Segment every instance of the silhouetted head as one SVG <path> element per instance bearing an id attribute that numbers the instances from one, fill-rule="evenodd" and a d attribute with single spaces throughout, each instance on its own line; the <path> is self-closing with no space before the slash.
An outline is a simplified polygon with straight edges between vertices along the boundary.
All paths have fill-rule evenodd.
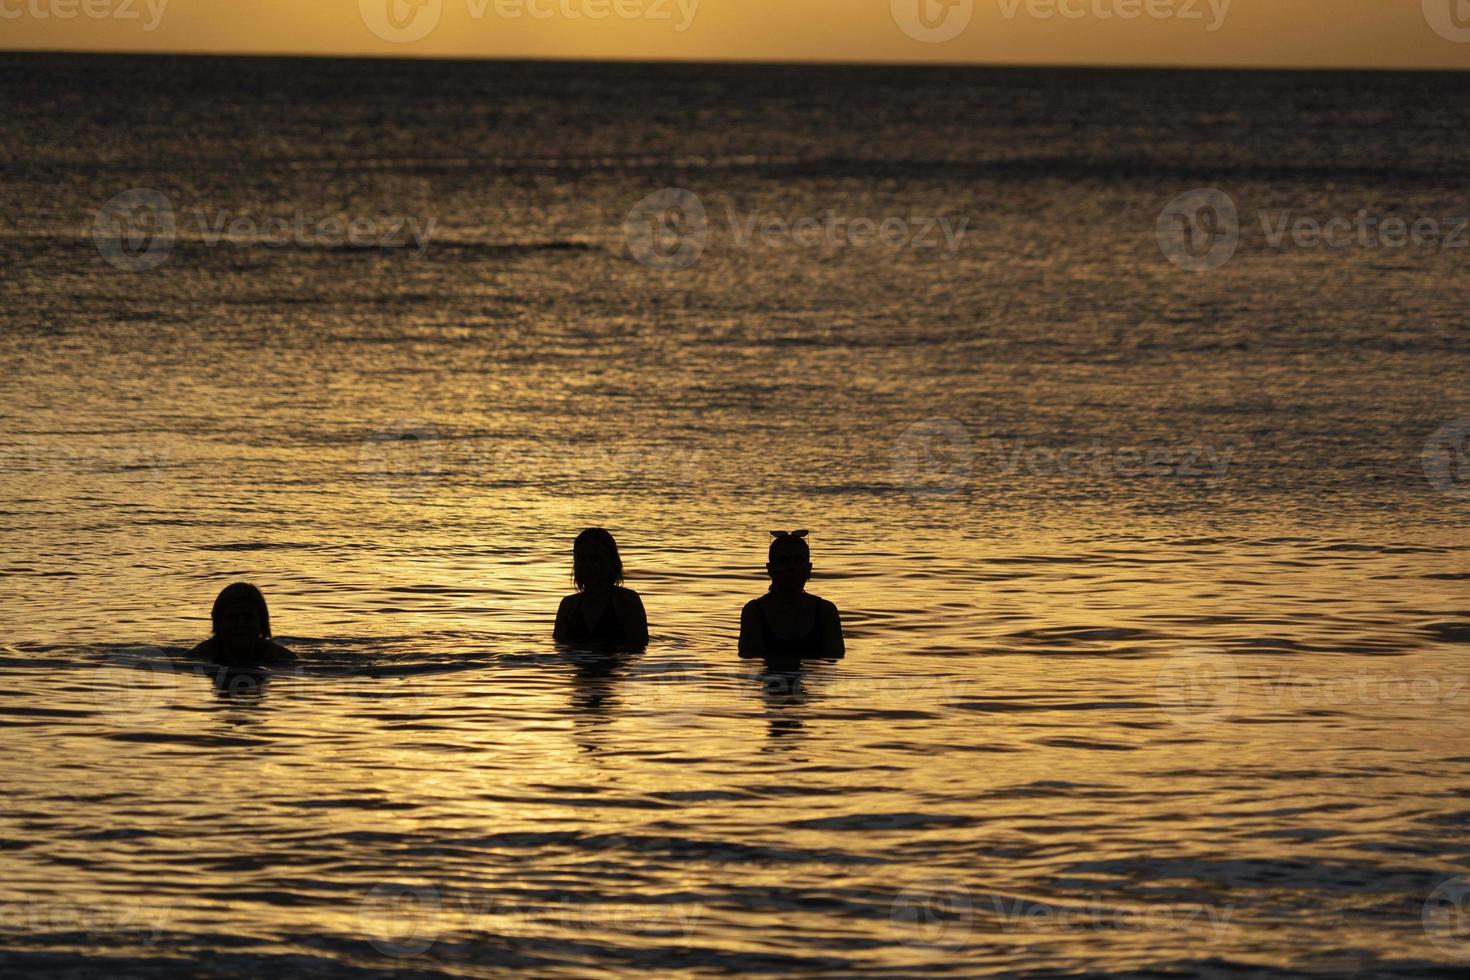
<path id="1" fill-rule="evenodd" d="M 773 538 L 769 547 L 766 568 L 772 582 L 772 589 L 801 589 L 810 578 L 812 570 L 809 547 L 805 537 L 806 531 L 794 532 L 772 532 Z"/>
<path id="2" fill-rule="evenodd" d="M 623 579 L 623 567 L 616 542 L 608 531 L 599 527 L 584 529 L 575 540 L 573 550 L 573 580 L 579 592 L 591 588 L 605 588 L 620 584 Z"/>
<path id="3" fill-rule="evenodd" d="M 214 603 L 211 614 L 214 635 L 222 640 L 237 641 L 252 641 L 272 638 L 268 609 L 265 600 L 259 589 L 248 583 L 238 582 L 228 586 L 220 592 Z"/>

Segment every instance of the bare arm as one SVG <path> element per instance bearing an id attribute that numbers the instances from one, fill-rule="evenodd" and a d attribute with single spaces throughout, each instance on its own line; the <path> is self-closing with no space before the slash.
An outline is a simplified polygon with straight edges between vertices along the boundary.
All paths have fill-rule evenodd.
<path id="1" fill-rule="evenodd" d="M 568 595 L 561 602 L 556 617 L 553 635 L 553 639 L 560 641 L 565 640 L 572 635 L 572 617 L 576 611 L 576 595 Z"/>
<path id="2" fill-rule="evenodd" d="M 839 613 L 835 604 L 829 601 L 823 601 L 820 613 L 822 620 L 822 629 L 824 645 L 824 656 L 833 659 L 843 659 L 845 655 L 845 645 Z"/>
<path id="3" fill-rule="evenodd" d="M 760 613 L 756 605 L 756 600 L 752 600 L 743 608 L 741 616 L 741 627 L 738 650 L 741 659 L 763 659 L 765 655 L 764 638 L 759 617 Z"/>
<path id="4" fill-rule="evenodd" d="M 551 631 L 551 639 L 569 639 L 575 632 L 572 626 L 572 617 L 576 615 L 576 595 L 570 595 L 564 598 L 556 611 L 556 624 Z"/>
<path id="5" fill-rule="evenodd" d="M 639 594 L 631 590 L 627 590 L 625 603 L 627 615 L 625 621 L 628 640 L 630 644 L 638 646 L 646 646 L 649 641 L 647 615 Z"/>

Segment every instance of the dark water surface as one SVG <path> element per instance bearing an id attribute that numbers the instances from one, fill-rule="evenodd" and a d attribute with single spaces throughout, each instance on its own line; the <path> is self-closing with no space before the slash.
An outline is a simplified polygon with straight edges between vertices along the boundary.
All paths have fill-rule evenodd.
<path id="1" fill-rule="evenodd" d="M 1470 215 L 1463 76 L 487 64 L 9 56 L 0 57 L 0 479 L 4 511 L 0 717 L 9 749 L 0 825 L 0 969 L 115 975 L 586 975 L 622 971 L 1057 976 L 1461 976 L 1470 953 L 1470 746 L 1466 743 L 1470 472 L 1456 420 L 1470 417 L 1464 248 L 1273 246 L 1257 215 L 1441 222 Z M 844 610 L 849 658 L 792 677 L 740 664 L 733 649 L 741 602 L 760 592 L 767 528 L 811 527 L 819 591 Z M 613 660 L 554 649 L 548 635 L 577 529 L 611 527 L 649 611 L 654 641 L 642 655 Z M 181 657 L 204 633 L 214 592 L 236 577 L 257 582 L 302 666 L 268 675 L 214 675 Z M 1238 251 L 1218 269 L 1194 273 L 1167 262 L 1155 234 L 1169 201 L 1202 187 L 1227 193 L 1242 217 Z M 702 255 L 682 270 L 627 244 L 634 203 L 668 187 L 695 194 L 708 219 Z M 94 234 L 99 208 L 133 188 L 167 200 L 175 233 L 122 253 Z M 908 243 L 792 245 L 773 222 L 899 221 Z M 405 248 L 335 241 L 331 220 L 424 231 Z"/>

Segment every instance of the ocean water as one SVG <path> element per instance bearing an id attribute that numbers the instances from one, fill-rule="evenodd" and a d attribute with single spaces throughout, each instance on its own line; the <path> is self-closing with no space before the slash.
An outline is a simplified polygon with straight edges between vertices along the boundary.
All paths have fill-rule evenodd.
<path id="1" fill-rule="evenodd" d="M 621 972 L 999 976 L 1461 976 L 1470 957 L 1469 534 L 1466 272 L 1470 186 L 1459 75 L 827 68 L 119 58 L 0 56 L 0 485 L 4 510 L 0 715 L 9 750 L 0 820 L 0 969 L 73 975 L 576 976 Z M 848 659 L 782 675 L 736 659 L 739 606 L 761 591 L 768 528 L 810 527 L 818 591 L 843 610 Z M 614 531 L 654 633 L 645 653 L 614 659 L 555 648 L 548 636 L 577 530 L 596 523 Z M 269 674 L 220 674 L 187 661 L 218 588 L 239 578 L 263 587 L 277 634 L 304 662 Z M 1301 219 L 1346 222 L 1334 248 L 1272 235 Z M 1212 194 L 1178 250 L 1171 202 L 1193 191 Z M 1420 237 L 1396 247 L 1381 237 L 1395 218 Z"/>

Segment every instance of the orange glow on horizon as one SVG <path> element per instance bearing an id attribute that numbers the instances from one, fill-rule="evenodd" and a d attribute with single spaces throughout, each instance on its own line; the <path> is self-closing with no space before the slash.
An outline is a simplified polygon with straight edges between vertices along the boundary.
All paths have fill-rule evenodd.
<path id="1" fill-rule="evenodd" d="M 291 0 L 262 0 L 247 6 L 224 6 L 210 0 L 0 0 L 0 49 L 184 53 L 240 53 L 349 56 L 673 60 L 714 60 L 1463 69 L 1470 66 L 1470 27 L 1462 27 L 1453 5 L 1463 0 L 1281 0 L 943 0 L 804 0 L 798 10 L 780 0 L 393 0 L 323 0 L 307 5 Z"/>

